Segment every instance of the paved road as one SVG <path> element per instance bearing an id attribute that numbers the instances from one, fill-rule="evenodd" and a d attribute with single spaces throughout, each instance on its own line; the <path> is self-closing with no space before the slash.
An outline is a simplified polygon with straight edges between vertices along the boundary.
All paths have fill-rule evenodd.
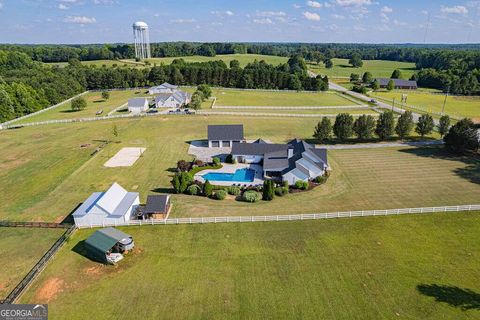
<path id="1" fill-rule="evenodd" d="M 444 142 L 441 140 L 428 140 L 426 141 L 403 142 L 393 143 L 365 143 L 361 144 L 343 145 L 317 145 L 317 147 L 331 150 L 338 149 L 364 149 L 362 148 L 368 149 L 381 148 L 396 147 L 421 146 L 442 145 Z"/>
<path id="2" fill-rule="evenodd" d="M 362 101 L 368 102 L 372 99 L 365 95 L 349 90 L 344 87 L 333 82 L 329 81 L 329 89 L 333 90 L 348 94 L 353 97 Z M 377 107 L 385 109 L 391 110 L 397 113 L 404 114 L 405 110 L 380 101 L 377 101 Z M 416 123 L 422 114 L 413 113 L 413 118 Z M 308 71 L 311 77 L 317 76 L 314 72 Z M 438 120 L 434 120 L 435 125 L 439 125 Z M 378 109 L 376 110 L 381 112 Z"/>

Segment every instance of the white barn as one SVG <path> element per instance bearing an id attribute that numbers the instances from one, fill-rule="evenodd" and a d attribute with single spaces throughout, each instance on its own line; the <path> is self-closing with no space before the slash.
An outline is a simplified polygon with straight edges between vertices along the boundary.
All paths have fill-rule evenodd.
<path id="1" fill-rule="evenodd" d="M 164 94 L 173 93 L 178 90 L 178 86 L 172 85 L 168 83 L 164 83 L 158 86 L 151 87 L 148 92 L 150 95 L 157 94 Z"/>
<path id="2" fill-rule="evenodd" d="M 135 210 L 139 204 L 139 194 L 136 192 L 129 192 L 116 183 L 115 183 L 105 192 L 95 192 L 72 214 L 76 226 L 104 225 L 112 225 L 129 221 L 134 213 Z"/>
<path id="3" fill-rule="evenodd" d="M 133 98 L 128 100 L 128 111 L 134 113 L 139 113 L 147 111 L 149 107 L 149 100 L 146 98 Z"/>

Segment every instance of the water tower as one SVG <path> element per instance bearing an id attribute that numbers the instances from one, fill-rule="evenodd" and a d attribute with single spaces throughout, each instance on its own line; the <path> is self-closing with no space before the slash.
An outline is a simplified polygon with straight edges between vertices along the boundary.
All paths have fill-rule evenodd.
<path id="1" fill-rule="evenodd" d="M 140 59 L 144 59 L 151 58 L 150 45 L 149 37 L 148 26 L 145 22 L 140 21 L 133 23 L 133 30 L 135 49 L 135 54 L 136 58 Z"/>

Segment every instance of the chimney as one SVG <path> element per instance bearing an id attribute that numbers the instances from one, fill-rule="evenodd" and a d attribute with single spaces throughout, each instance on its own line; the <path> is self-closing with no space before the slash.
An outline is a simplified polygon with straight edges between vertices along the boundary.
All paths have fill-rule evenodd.
<path id="1" fill-rule="evenodd" d="M 288 159 L 290 159 L 293 155 L 293 151 L 294 151 L 292 147 L 290 146 L 289 145 L 288 152 Z"/>

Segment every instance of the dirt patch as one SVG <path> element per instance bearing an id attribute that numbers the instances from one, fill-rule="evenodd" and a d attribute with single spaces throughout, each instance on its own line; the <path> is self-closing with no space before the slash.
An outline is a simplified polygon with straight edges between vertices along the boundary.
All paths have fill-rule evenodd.
<path id="1" fill-rule="evenodd" d="M 86 274 L 92 276 L 94 276 L 102 274 L 104 270 L 103 265 L 98 264 L 98 265 L 93 266 L 85 269 L 84 272 Z"/>
<path id="2" fill-rule="evenodd" d="M 59 293 L 63 291 L 64 283 L 65 282 L 61 279 L 57 278 L 49 278 L 44 284 L 37 292 L 36 296 L 36 300 L 39 301 L 47 303 L 54 299 L 58 294 Z"/>
<path id="3" fill-rule="evenodd" d="M 34 133 L 36 134 L 32 134 L 31 137 L 33 139 L 40 139 L 46 136 L 44 135 L 46 134 L 40 133 Z"/>

